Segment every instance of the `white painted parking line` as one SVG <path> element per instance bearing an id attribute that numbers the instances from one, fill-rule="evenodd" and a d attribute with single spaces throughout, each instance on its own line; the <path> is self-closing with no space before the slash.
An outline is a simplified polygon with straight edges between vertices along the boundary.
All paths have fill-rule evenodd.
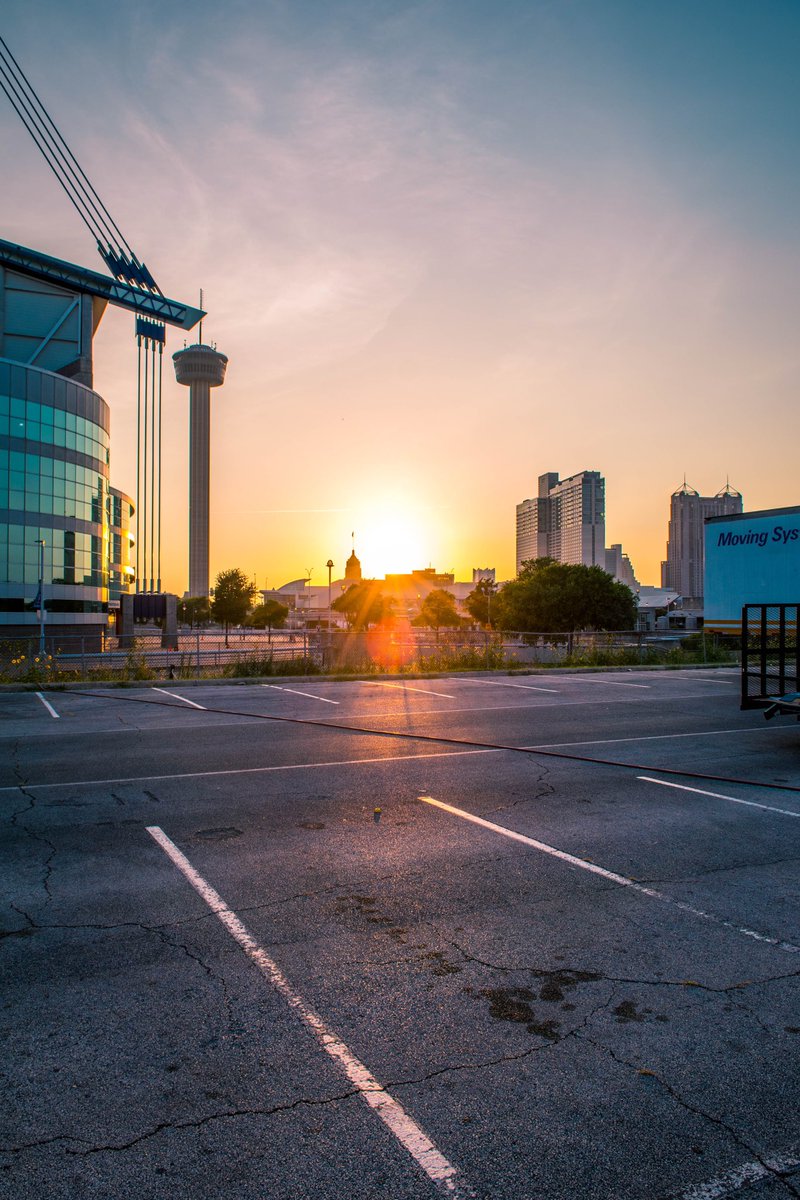
<path id="1" fill-rule="evenodd" d="M 339 705 L 339 701 L 330 700 L 320 696 L 307 693 L 290 688 L 277 685 L 263 684 L 258 686 L 286 692 L 304 697 L 313 699 L 330 704 Z"/>
<path id="2" fill-rule="evenodd" d="M 404 684 L 396 684 L 379 681 L 365 681 L 368 685 L 392 688 L 396 688 L 405 691 L 431 695 L 443 698 L 456 699 L 452 695 L 440 693 L 422 688 L 411 687 Z"/>
<path id="3" fill-rule="evenodd" d="M 419 796 L 419 800 L 496 833 L 529 846 L 568 864 L 579 868 L 643 895 L 674 907 L 679 910 L 789 953 L 800 953 L 800 946 L 742 926 L 738 926 L 722 918 L 694 907 L 593 863 L 556 848 L 428 796 Z"/>
<path id="4" fill-rule="evenodd" d="M 205 707 L 180 695 L 155 686 L 152 690 L 176 699 L 201 711 L 208 711 Z"/>
<path id="5" fill-rule="evenodd" d="M 800 818 L 800 812 L 786 810 L 772 806 L 705 790 L 645 776 L 636 776 L 639 780 L 692 793 L 723 800 L 742 805 L 796 818 Z"/>
<path id="6" fill-rule="evenodd" d="M 647 735 L 616 738 L 583 740 L 566 743 L 548 743 L 525 747 L 529 750 L 543 749 L 561 749 L 573 747 L 596 745 L 614 745 L 622 743 L 672 740 L 683 738 L 700 738 L 735 734 L 740 735 L 771 731 L 769 726 L 765 724 L 753 727 L 742 727 L 734 729 L 701 731 L 656 735 Z"/>
<path id="7" fill-rule="evenodd" d="M 766 1155 L 760 1160 L 744 1164 L 724 1174 L 678 1193 L 672 1193 L 672 1200 L 724 1200 L 747 1186 L 767 1178 L 773 1179 L 777 1176 L 784 1176 L 800 1167 L 800 1159 L 796 1150 L 784 1155 Z"/>
<path id="8" fill-rule="evenodd" d="M 149 833 L 212 911 L 265 978 L 283 998 L 305 1027 L 312 1033 L 318 1044 L 333 1060 L 365 1102 L 369 1106 L 435 1185 L 451 1196 L 465 1198 L 473 1194 L 460 1181 L 458 1171 L 443 1155 L 409 1114 L 382 1085 L 294 989 L 279 967 L 267 954 L 211 885 L 202 878 L 185 856 L 159 827 L 146 827 Z"/>
<path id="9" fill-rule="evenodd" d="M 60 719 L 60 715 L 48 701 L 41 692 L 36 692 L 35 694 L 50 714 L 55 719 Z"/>
<path id="10" fill-rule="evenodd" d="M 427 759 L 447 758 L 506 753 L 503 749 L 482 748 L 459 751 L 451 751 L 315 762 L 232 769 L 149 775 L 88 780 L 76 780 L 52 782 L 29 782 L 24 785 L 27 791 L 61 788 L 121 786 L 163 781 L 174 781 L 243 775 L 254 775 L 275 772 L 390 764 Z M 0 794 L 19 791 L 20 784 L 0 787 Z"/>
<path id="11" fill-rule="evenodd" d="M 737 687 L 741 686 L 739 680 L 727 679 L 715 679 L 707 677 L 702 677 L 694 675 L 690 673 L 686 673 L 678 675 L 678 681 L 683 682 L 703 682 L 715 684 L 724 684 L 728 686 L 733 686 Z M 666 677 L 672 678 L 671 674 Z"/>
<path id="12" fill-rule="evenodd" d="M 540 687 L 532 685 L 524 685 L 503 681 L 476 679 L 466 679 L 458 677 L 458 682 L 470 683 L 487 686 L 494 686 L 507 687 L 553 694 L 560 694 L 557 689 Z"/>
<path id="13" fill-rule="evenodd" d="M 611 686 L 615 686 L 650 689 L 652 685 L 639 684 L 624 682 L 591 676 L 581 675 L 573 675 L 565 674 L 558 677 L 566 682 L 584 682 L 604 684 Z"/>

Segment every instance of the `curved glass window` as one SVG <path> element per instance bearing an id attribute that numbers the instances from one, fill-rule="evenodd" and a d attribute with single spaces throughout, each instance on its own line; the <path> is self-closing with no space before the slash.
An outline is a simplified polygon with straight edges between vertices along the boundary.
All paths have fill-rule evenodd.
<path id="1" fill-rule="evenodd" d="M 98 593 L 108 587 L 109 491 L 108 480 L 109 442 L 107 405 L 97 393 L 77 382 L 30 367 L 0 361 L 0 594 L 6 605 L 33 599 L 40 575 L 40 543 L 44 541 L 44 576 L 48 609 L 54 612 L 100 612 L 106 599 Z"/>

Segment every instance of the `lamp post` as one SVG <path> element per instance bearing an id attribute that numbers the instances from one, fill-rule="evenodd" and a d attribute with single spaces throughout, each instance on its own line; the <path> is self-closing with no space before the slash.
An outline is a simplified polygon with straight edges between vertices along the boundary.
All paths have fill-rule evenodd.
<path id="1" fill-rule="evenodd" d="M 40 609 L 39 623 L 40 627 L 39 646 L 39 653 L 43 658 L 45 651 L 45 617 L 44 582 L 44 557 L 45 539 L 36 539 L 36 543 L 39 547 L 39 589 L 38 594 Z"/>
<path id="2" fill-rule="evenodd" d="M 331 642 L 332 638 L 331 624 L 332 616 L 331 572 L 334 565 L 333 561 L 329 558 L 326 564 L 328 571 L 328 641 Z"/>

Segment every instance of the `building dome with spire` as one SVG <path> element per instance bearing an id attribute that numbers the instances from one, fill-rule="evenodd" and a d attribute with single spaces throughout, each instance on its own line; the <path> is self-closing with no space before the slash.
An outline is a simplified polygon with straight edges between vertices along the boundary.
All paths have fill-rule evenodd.
<path id="1" fill-rule="evenodd" d="M 351 554 L 346 563 L 344 579 L 349 583 L 362 582 L 362 573 L 361 564 L 353 549 Z"/>

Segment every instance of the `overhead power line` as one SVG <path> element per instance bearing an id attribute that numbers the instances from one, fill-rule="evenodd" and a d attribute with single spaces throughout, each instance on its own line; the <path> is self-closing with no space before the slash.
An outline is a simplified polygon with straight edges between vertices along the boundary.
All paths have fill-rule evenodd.
<path id="1" fill-rule="evenodd" d="M 97 243 L 98 250 L 115 277 L 159 294 L 160 290 L 148 269 L 137 257 L 86 175 L 5 41 L 0 35 L 0 85 L 53 173 L 79 215 Z"/>

